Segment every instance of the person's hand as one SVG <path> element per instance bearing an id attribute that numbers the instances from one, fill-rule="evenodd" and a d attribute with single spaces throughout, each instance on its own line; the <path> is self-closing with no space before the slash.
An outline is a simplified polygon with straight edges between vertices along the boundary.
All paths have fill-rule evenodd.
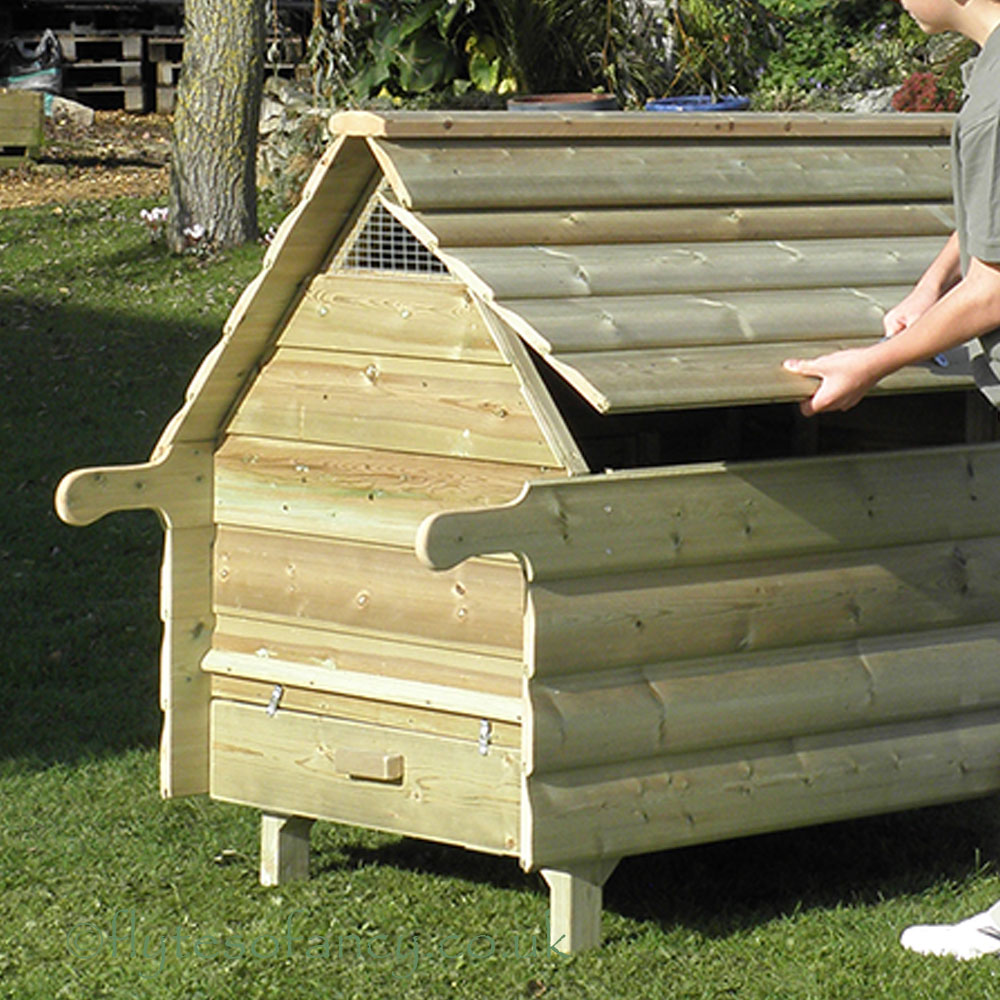
<path id="1" fill-rule="evenodd" d="M 840 351 L 809 360 L 801 359 L 788 359 L 783 364 L 785 370 L 801 375 L 820 379 L 820 384 L 813 396 L 799 404 L 802 412 L 806 417 L 825 410 L 846 410 L 856 405 L 876 383 L 880 376 L 873 364 L 869 349 L 859 348 Z"/>
<path id="2" fill-rule="evenodd" d="M 883 315 L 883 329 L 886 337 L 891 337 L 901 332 L 918 320 L 938 299 L 934 294 L 915 287 L 901 302 Z"/>

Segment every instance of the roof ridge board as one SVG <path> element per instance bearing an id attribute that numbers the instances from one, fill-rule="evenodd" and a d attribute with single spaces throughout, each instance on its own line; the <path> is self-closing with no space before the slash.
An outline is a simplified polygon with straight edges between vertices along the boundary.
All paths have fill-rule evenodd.
<path id="1" fill-rule="evenodd" d="M 543 139 L 598 138 L 610 139 L 687 137 L 704 138 L 733 136 L 770 138 L 777 137 L 842 137 L 849 138 L 884 137 L 949 138 L 955 115 L 948 113 L 924 113 L 917 115 L 842 112 L 825 114 L 756 112 L 676 114 L 646 111 L 561 113 L 557 112 L 450 111 L 432 112 L 395 112 L 343 111 L 333 114 L 328 123 L 331 134 L 390 140 L 449 139 L 504 139 L 527 138 Z"/>

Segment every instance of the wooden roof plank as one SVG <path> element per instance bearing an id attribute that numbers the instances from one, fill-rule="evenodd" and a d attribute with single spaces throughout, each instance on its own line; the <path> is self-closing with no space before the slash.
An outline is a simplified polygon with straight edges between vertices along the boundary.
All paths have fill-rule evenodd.
<path id="1" fill-rule="evenodd" d="M 777 240 L 712 243 L 638 243 L 613 246 L 585 246 L 457 247 L 447 250 L 448 259 L 457 258 L 499 299 L 557 299 L 567 297 L 641 295 L 726 291 L 736 289 L 792 289 L 881 284 L 908 285 L 917 280 L 942 247 L 940 236 L 854 239 Z"/>
<path id="2" fill-rule="evenodd" d="M 785 371 L 780 364 L 788 357 L 812 357 L 822 353 L 871 344 L 872 337 L 858 339 L 838 339 L 822 343 L 795 342 L 717 347 L 582 353 L 549 356 L 550 363 L 601 412 L 635 412 L 664 409 L 719 406 L 802 400 L 815 390 L 817 381 Z M 936 391 L 946 387 L 969 388 L 973 383 L 968 373 L 953 374 L 953 369 L 932 367 L 909 366 L 883 379 L 872 392 Z"/>
<path id="3" fill-rule="evenodd" d="M 818 350 L 829 340 L 862 337 L 877 339 L 882 333 L 882 316 L 910 291 L 909 284 L 891 285 L 722 292 L 699 295 L 677 294 L 551 299 L 506 300 L 501 304 L 534 329 L 533 343 L 546 355 L 602 351 L 735 345 L 747 343 L 812 343 Z"/>
<path id="4" fill-rule="evenodd" d="M 819 114 L 742 112 L 737 114 L 710 113 L 594 112 L 571 114 L 559 112 L 508 113 L 504 112 L 389 112 L 345 111 L 332 115 L 329 125 L 332 134 L 384 139 L 464 138 L 478 139 L 546 138 L 551 139 L 600 138 L 641 138 L 745 136 L 750 137 L 839 137 L 878 136 L 948 138 L 955 116 L 951 114 L 896 115 L 844 113 Z"/>
<path id="5" fill-rule="evenodd" d="M 951 203 L 932 201 L 905 203 L 771 205 L 647 208 L 641 211 L 603 208 L 587 209 L 538 209 L 531 211 L 430 211 L 410 214 L 407 224 L 427 242 L 448 248 L 481 246 L 607 244 L 650 242 L 829 238 L 881 238 L 901 236 L 948 236 L 955 226 Z"/>
<path id="6" fill-rule="evenodd" d="M 891 143 L 854 138 L 834 143 L 728 141 L 709 143 L 634 142 L 557 144 L 525 141 L 505 145 L 460 141 L 446 143 L 369 141 L 404 206 L 414 210 L 548 208 L 571 205 L 575 208 L 684 205 L 788 203 L 796 201 L 871 202 L 948 199 L 950 152 L 946 142 Z"/>

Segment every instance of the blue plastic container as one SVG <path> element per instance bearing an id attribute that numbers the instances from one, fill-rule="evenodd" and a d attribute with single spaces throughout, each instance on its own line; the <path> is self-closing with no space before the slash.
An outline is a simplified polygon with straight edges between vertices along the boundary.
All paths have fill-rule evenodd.
<path id="1" fill-rule="evenodd" d="M 723 97 L 715 101 L 708 95 L 687 95 L 648 100 L 645 106 L 646 110 L 657 111 L 682 112 L 726 112 L 747 110 L 751 100 L 747 97 L 739 96 Z"/>

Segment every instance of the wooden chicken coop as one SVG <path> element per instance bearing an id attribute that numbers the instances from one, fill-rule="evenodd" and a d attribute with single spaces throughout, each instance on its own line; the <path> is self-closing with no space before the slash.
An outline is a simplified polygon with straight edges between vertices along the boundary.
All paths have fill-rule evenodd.
<path id="1" fill-rule="evenodd" d="M 898 301 L 938 250 L 950 229 L 949 116 L 343 113 L 332 120 L 333 141 L 146 464 L 74 471 L 61 483 L 56 504 L 64 520 L 84 525 L 112 510 L 146 507 L 160 511 L 166 532 L 162 601 L 162 793 L 202 793 L 262 810 L 262 881 L 272 883 L 307 872 L 309 822 L 321 818 L 508 855 L 550 883 L 553 938 L 575 951 L 600 941 L 601 886 L 622 856 L 981 795 L 1000 788 L 1000 452 L 993 414 L 957 354 L 894 375 L 854 411 L 806 421 L 796 407 L 815 384 L 781 370 L 781 360 L 877 339 L 883 312 Z"/>

